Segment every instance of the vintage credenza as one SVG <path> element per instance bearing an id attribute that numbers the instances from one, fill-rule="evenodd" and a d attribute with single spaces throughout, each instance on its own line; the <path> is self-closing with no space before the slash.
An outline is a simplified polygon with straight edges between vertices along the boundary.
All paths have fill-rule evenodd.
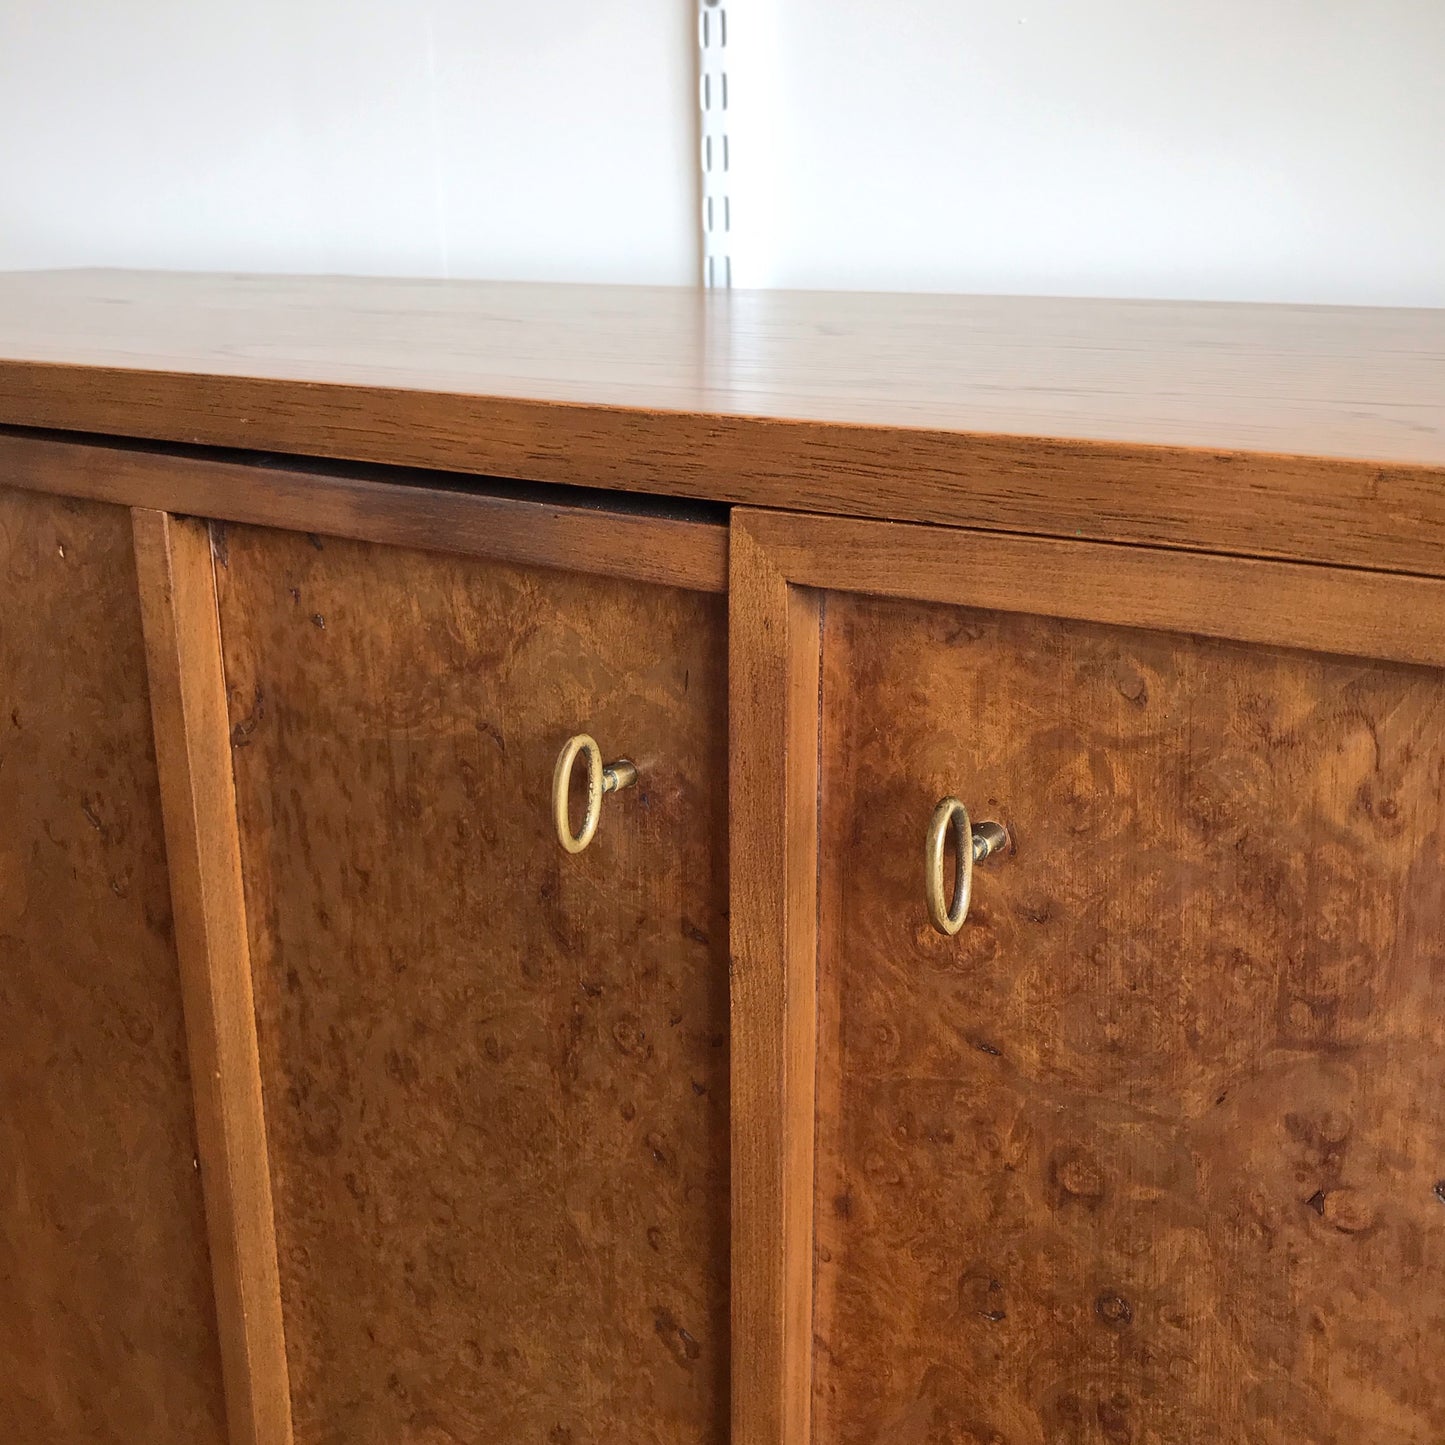
<path id="1" fill-rule="evenodd" d="M 1445 312 L 79 273 L 0 276 L 0 1441 L 178 1445 L 1438 1445 L 1445 1440 Z"/>

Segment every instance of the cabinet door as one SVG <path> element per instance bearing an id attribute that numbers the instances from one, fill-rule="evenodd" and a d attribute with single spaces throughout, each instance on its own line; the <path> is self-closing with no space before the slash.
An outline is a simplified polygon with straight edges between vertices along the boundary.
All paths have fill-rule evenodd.
<path id="1" fill-rule="evenodd" d="M 148 694 L 130 515 L 122 508 L 0 489 L 0 1181 L 0 1438 L 16 1445 L 60 1445 L 64 1442 L 220 1442 L 225 1436 L 221 1374 Z"/>
<path id="2" fill-rule="evenodd" d="M 1308 634 L 1445 661 L 1445 588 L 1333 575 L 1318 595 L 1311 570 L 1231 562 L 1193 576 L 1191 558 L 1145 560 L 1043 542 L 816 528 L 765 525 L 780 570 L 810 597 L 816 688 L 800 690 L 792 729 L 817 697 L 817 860 L 816 923 L 811 1229 L 804 1271 L 810 1355 L 783 1388 L 805 1381 L 818 1445 L 1110 1445 L 1114 1442 L 1428 1445 L 1445 1433 L 1445 670 L 1128 624 L 1120 616 L 1306 641 Z M 936 804 L 951 795 L 1008 830 L 1008 846 L 976 867 L 970 913 L 954 937 L 933 927 L 926 903 L 925 837 Z M 991 607 L 862 595 L 918 589 Z"/>
<path id="3" fill-rule="evenodd" d="M 303 1445 L 452 1441 L 715 1442 L 727 1438 L 728 1094 L 725 621 L 722 597 L 567 572 L 236 526 L 217 548 L 217 572 L 295 1437 Z M 595 841 L 575 856 L 559 845 L 550 807 L 554 762 L 570 735 L 585 732 L 639 768 L 636 786 L 605 798 Z"/>
<path id="4" fill-rule="evenodd" d="M 1028 616 L 836 596 L 826 604 L 823 659 L 816 1391 L 819 1440 L 1407 1442 L 1445 1439 L 1439 1347 L 1445 1325 L 1445 695 L 1440 672 Z M 924 909 L 922 837 L 935 802 L 951 793 L 1007 827 L 1013 846 L 977 871 L 971 914 L 954 938 L 934 930 Z"/>

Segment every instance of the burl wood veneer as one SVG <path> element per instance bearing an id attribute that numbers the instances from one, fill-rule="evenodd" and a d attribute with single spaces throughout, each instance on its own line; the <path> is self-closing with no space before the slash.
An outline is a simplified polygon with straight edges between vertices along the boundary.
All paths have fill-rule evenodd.
<path id="1" fill-rule="evenodd" d="M 1445 934 L 1445 675 L 1435 671 L 1026 616 L 835 595 L 827 600 L 823 654 L 814 1439 L 828 1444 L 1201 1445 L 1430 1445 L 1445 1438 Z M 978 866 L 971 917 L 956 939 L 930 930 L 919 879 L 922 830 L 936 799 L 952 792 L 1011 831 L 1009 855 Z"/>
<path id="2" fill-rule="evenodd" d="M 13 1444 L 217 1445 L 226 1438 L 217 1337 L 156 771 L 129 514 L 125 509 L 0 488 L 0 1177 L 0 1439 Z"/>
<path id="3" fill-rule="evenodd" d="M 446 1440 L 675 1445 L 728 1439 L 728 1040 L 725 828 L 725 631 L 722 599 L 650 585 L 235 526 L 215 538 L 295 1432 L 300 1445 Z M 641 769 L 637 787 L 607 798 L 596 842 L 576 858 L 561 851 L 550 818 L 551 767 L 565 738 L 584 729 Z"/>

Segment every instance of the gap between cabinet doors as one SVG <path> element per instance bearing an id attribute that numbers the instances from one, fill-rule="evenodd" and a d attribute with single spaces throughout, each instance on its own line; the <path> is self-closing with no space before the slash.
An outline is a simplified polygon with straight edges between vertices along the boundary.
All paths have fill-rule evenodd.
<path id="1" fill-rule="evenodd" d="M 737 508 L 732 512 L 729 623 L 731 928 L 732 932 L 733 1424 L 735 1445 L 806 1445 L 812 1438 L 815 1093 L 818 1062 L 818 947 L 822 624 L 829 591 L 953 605 L 1434 667 L 1445 667 L 1445 581 L 1413 575 L 933 526 Z"/>
<path id="2" fill-rule="evenodd" d="M 593 510 L 556 502 L 396 485 L 351 478 L 29 439 L 6 441 L 22 465 L 15 485 L 38 491 L 130 505 L 151 700 L 226 1400 L 228 1436 L 233 1445 L 290 1445 L 293 1425 L 261 1076 L 213 549 L 223 548 L 227 521 L 719 593 L 726 589 L 727 528 L 717 523 L 619 508 Z"/>

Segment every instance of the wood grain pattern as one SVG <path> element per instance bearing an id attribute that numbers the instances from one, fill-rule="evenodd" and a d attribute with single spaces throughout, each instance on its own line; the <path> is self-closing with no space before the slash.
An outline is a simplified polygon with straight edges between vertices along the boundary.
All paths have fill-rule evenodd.
<path id="1" fill-rule="evenodd" d="M 809 1439 L 812 1318 L 812 1202 L 816 1017 L 817 776 L 820 602 L 816 594 L 791 588 L 742 520 L 733 528 L 729 606 L 731 938 L 732 1121 L 733 1445 L 784 1445 Z"/>
<path id="2" fill-rule="evenodd" d="M 142 508 L 466 555 L 491 557 L 707 591 L 724 591 L 727 577 L 726 520 L 667 515 L 660 507 L 643 511 L 623 497 L 603 508 L 592 495 L 561 491 L 546 500 L 487 491 L 480 481 L 468 492 L 413 472 L 385 473 L 382 480 L 350 476 L 339 470 L 258 465 L 195 454 L 181 455 L 35 435 L 0 434 L 0 469 L 14 485 L 54 494 L 120 502 Z"/>
<path id="3" fill-rule="evenodd" d="M 133 530 L 172 897 L 226 1396 L 231 1445 L 288 1445 L 292 1437 L 270 1184 L 231 758 L 230 735 L 209 530 L 205 523 L 136 509 Z"/>
<path id="4" fill-rule="evenodd" d="M 232 527 L 219 582 L 296 1436 L 305 1445 L 482 1440 L 698 1445 L 728 1438 L 728 1172 L 724 624 L 721 599 L 644 585 Z M 578 857 L 564 855 L 549 821 L 552 765 L 566 737 L 583 729 L 639 765 L 638 787 L 607 799 L 597 840 Z"/>
<path id="5" fill-rule="evenodd" d="M 221 1378 L 162 831 L 129 517 L 124 510 L 0 489 L 0 969 L 0 1439 L 20 1445 L 93 1442 L 219 1445 L 225 1437 Z"/>
<path id="6" fill-rule="evenodd" d="M 68 272 L 0 277 L 0 422 L 650 491 L 735 502 L 1441 572 L 1445 552 L 1445 312 L 1285 306 L 517 285 L 484 283 Z"/>
<path id="7" fill-rule="evenodd" d="M 735 513 L 791 584 L 910 599 L 997 607 L 1024 613 L 1181 630 L 1212 637 L 1445 666 L 1445 586 L 1440 579 L 1055 539 L 1001 536 L 970 530 L 747 510 Z"/>
<path id="8" fill-rule="evenodd" d="M 984 611 L 830 596 L 824 670 L 816 1440 L 841 1445 L 875 1441 L 1199 1445 L 1434 1445 L 1445 1434 L 1445 928 L 1445 677 L 1434 671 Z M 928 813 L 945 792 L 1009 826 L 1012 853 L 979 869 L 971 918 L 956 940 L 931 933 L 919 869 Z"/>

